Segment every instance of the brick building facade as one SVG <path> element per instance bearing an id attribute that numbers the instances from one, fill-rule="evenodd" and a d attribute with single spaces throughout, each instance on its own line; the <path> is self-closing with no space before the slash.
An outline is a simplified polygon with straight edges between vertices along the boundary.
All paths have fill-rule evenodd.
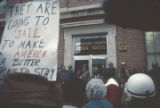
<path id="1" fill-rule="evenodd" d="M 102 1 L 100 0 L 60 0 L 61 11 L 60 22 L 60 34 L 59 39 L 58 58 L 58 62 L 59 64 L 63 64 L 67 66 L 70 64 L 73 65 L 74 70 L 76 68 L 77 64 L 81 63 L 85 63 L 87 64 L 90 71 L 92 71 L 94 63 L 95 65 L 99 59 L 99 63 L 103 64 L 103 63 L 107 66 L 109 62 L 113 62 L 114 66 L 118 68 L 123 60 L 129 66 L 136 67 L 134 66 L 142 65 L 146 66 L 147 64 L 146 60 L 145 39 L 144 32 L 139 30 L 130 29 L 104 23 L 104 12 L 102 8 Z M 83 55 L 84 54 L 75 55 L 75 46 L 74 42 L 78 40 L 78 39 L 82 39 L 81 40 L 86 38 L 91 40 L 95 39 L 99 39 L 96 37 L 99 36 L 106 39 L 106 53 L 101 54 L 97 54 L 88 52 L 87 54 Z M 29 0 L 7 0 L 7 5 L 25 2 Z M 0 35 L 2 35 L 4 21 L 1 21 L 0 28 Z M 2 20 L 4 15 L 0 16 Z M 80 44 L 82 44 L 81 42 L 80 40 Z M 81 50 L 80 48 L 79 51 Z"/>

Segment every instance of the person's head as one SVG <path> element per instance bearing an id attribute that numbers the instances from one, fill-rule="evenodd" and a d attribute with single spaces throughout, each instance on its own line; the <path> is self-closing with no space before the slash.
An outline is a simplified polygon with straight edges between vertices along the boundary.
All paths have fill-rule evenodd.
<path id="1" fill-rule="evenodd" d="M 62 65 L 61 67 L 61 71 L 65 71 L 66 69 L 65 70 L 65 65 Z"/>
<path id="2" fill-rule="evenodd" d="M 155 61 L 153 62 L 152 63 L 152 68 L 157 68 L 158 67 L 158 63 Z"/>
<path id="3" fill-rule="evenodd" d="M 129 72 L 130 74 L 135 73 L 136 69 L 135 68 L 131 66 L 130 68 L 129 66 Z"/>
<path id="4" fill-rule="evenodd" d="M 97 69 L 95 72 L 94 70 L 94 75 L 98 75 L 99 73 L 99 71 Z"/>
<path id="5" fill-rule="evenodd" d="M 98 75 L 99 74 L 99 70 L 98 67 L 93 67 L 93 73 L 94 75 Z"/>
<path id="6" fill-rule="evenodd" d="M 81 70 L 79 68 L 76 72 L 76 76 L 81 76 Z"/>
<path id="7" fill-rule="evenodd" d="M 106 66 L 104 64 L 101 66 L 103 71 L 104 70 L 106 69 Z"/>
<path id="8" fill-rule="evenodd" d="M 103 99 L 106 94 L 106 89 L 105 85 L 102 80 L 98 79 L 92 79 L 87 83 L 86 88 L 86 94 L 88 99 L 91 100 L 99 100 Z"/>
<path id="9" fill-rule="evenodd" d="M 72 65 L 71 64 L 68 66 L 68 70 L 72 70 Z"/>
<path id="10" fill-rule="evenodd" d="M 8 75 L 7 75 L 4 80 L 4 89 L 2 94 L 3 94 L 1 102 L 2 102 L 1 107 L 6 108 L 45 108 L 49 105 L 47 104 L 51 105 L 52 108 L 57 108 L 58 102 L 59 101 L 54 94 L 58 94 L 59 93 L 55 93 L 53 94 L 50 90 L 49 84 L 50 86 L 50 84 L 47 78 L 37 75 L 21 73 L 16 73 Z M 48 96 L 52 96 L 52 98 L 48 98 Z M 55 85 L 53 85 L 52 88 L 55 88 Z M 10 91 L 14 91 L 14 93 L 12 92 L 7 92 Z M 12 96 L 12 98 L 9 97 Z M 36 92 L 39 91 L 41 92 Z M 43 98 L 38 98 L 41 97 Z M 55 100 L 52 99 L 54 98 Z M 47 101 L 42 101 L 45 100 Z M 27 92 L 24 92 L 25 91 Z M 31 100 L 33 101 L 30 101 Z M 45 106 L 42 106 L 43 105 Z"/>
<path id="11" fill-rule="evenodd" d="M 103 77 L 103 82 L 106 83 L 111 77 L 112 76 L 108 73 L 106 73 Z"/>
<path id="12" fill-rule="evenodd" d="M 80 106 L 85 103 L 83 103 L 85 99 L 84 100 L 85 96 L 85 85 L 84 85 L 82 80 L 78 79 L 76 77 L 72 77 L 64 84 L 63 91 L 63 92 L 66 104 L 65 102 L 65 104 L 70 105 L 77 106 L 81 107 Z"/>
<path id="13" fill-rule="evenodd" d="M 109 64 L 109 68 L 113 68 L 113 63 L 111 61 Z"/>
<path id="14" fill-rule="evenodd" d="M 121 64 L 121 68 L 125 68 L 126 67 L 126 63 L 123 61 Z"/>
<path id="15" fill-rule="evenodd" d="M 144 65 L 140 65 L 139 67 L 139 71 L 142 72 L 146 71 L 145 70 L 145 66 Z"/>
<path id="16" fill-rule="evenodd" d="M 133 75 L 128 79 L 128 80 L 125 87 L 126 88 L 126 92 L 131 95 L 131 96 L 135 98 L 142 99 L 150 98 L 154 96 L 155 96 L 156 92 L 155 87 L 155 85 L 152 79 L 147 75 L 142 73 L 138 73 Z"/>
<path id="17" fill-rule="evenodd" d="M 83 64 L 82 66 L 82 70 L 83 72 L 87 71 L 87 65 Z"/>

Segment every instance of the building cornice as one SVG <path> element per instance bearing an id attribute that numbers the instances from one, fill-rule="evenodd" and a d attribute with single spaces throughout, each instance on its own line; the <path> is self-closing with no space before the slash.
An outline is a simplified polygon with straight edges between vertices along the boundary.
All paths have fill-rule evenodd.
<path id="1" fill-rule="evenodd" d="M 60 12 L 61 16 L 60 19 L 62 19 L 75 18 L 79 17 L 94 16 L 92 15 L 96 16 L 94 15 L 100 15 L 104 14 L 104 12 L 102 8 L 101 4 L 97 3 L 99 4 L 94 4 L 90 5 L 77 7 L 71 8 L 63 8 L 59 9 L 62 10 Z"/>
<path id="2" fill-rule="evenodd" d="M 60 24 L 62 28 L 71 27 L 83 26 L 90 25 L 103 24 L 104 24 L 104 19 L 96 19 L 98 20 L 94 20 L 82 21 L 76 22 L 64 23 Z"/>
<path id="3" fill-rule="evenodd" d="M 100 3 L 97 3 L 89 5 L 74 7 L 66 8 L 60 8 L 60 12 L 63 13 L 67 12 L 76 11 L 87 9 L 100 8 L 102 7 L 102 4 Z"/>

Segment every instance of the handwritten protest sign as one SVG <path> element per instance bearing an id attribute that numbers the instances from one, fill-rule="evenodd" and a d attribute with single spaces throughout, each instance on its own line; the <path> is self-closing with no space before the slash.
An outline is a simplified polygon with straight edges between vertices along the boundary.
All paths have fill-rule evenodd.
<path id="1" fill-rule="evenodd" d="M 4 32 L 1 43 L 1 48 L 2 52 L 6 59 L 2 62 L 6 65 L 3 71 L 0 76 L 9 74 L 17 72 L 28 73 L 40 75 L 45 77 L 49 79 L 50 80 L 56 80 L 57 68 L 57 51 L 59 35 L 59 0 L 49 0 L 51 1 L 39 2 L 30 2 L 21 4 L 17 4 L 13 6 L 8 7 L 6 10 L 6 24 Z"/>

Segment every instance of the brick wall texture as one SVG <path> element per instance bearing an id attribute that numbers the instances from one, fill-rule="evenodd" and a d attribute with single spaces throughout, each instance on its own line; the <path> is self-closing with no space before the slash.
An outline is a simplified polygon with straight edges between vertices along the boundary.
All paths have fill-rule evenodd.
<path id="1" fill-rule="evenodd" d="M 100 0 L 60 0 L 61 8 L 67 8 L 81 6 L 88 5 L 92 4 L 99 3 L 102 1 Z"/>
<path id="2" fill-rule="evenodd" d="M 128 66 L 136 67 L 140 65 L 144 65 L 146 66 L 145 48 L 145 45 L 144 32 L 139 30 L 128 29 L 124 28 L 126 29 L 120 27 L 116 27 L 117 33 L 116 32 L 117 38 L 116 36 L 117 50 L 117 63 L 119 68 L 120 64 L 124 61 Z M 127 52 L 120 52 L 119 45 L 120 42 L 127 42 Z"/>

